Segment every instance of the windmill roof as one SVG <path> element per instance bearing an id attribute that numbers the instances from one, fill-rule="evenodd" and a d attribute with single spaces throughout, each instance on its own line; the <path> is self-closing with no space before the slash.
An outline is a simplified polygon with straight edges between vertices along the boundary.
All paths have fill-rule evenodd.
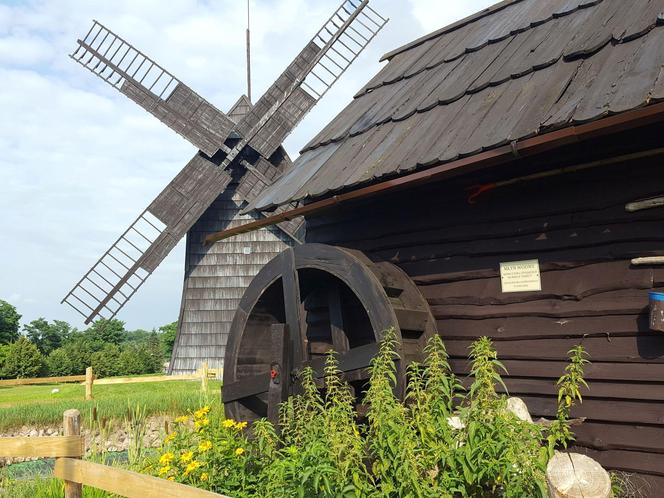
<path id="1" fill-rule="evenodd" d="M 258 197 L 251 207 L 264 210 L 293 201 L 317 198 L 479 153 L 521 139 L 649 105 L 664 99 L 664 0 L 513 0 L 502 2 L 385 55 L 389 63 L 356 94 L 352 102 L 307 144 L 291 170 Z"/>

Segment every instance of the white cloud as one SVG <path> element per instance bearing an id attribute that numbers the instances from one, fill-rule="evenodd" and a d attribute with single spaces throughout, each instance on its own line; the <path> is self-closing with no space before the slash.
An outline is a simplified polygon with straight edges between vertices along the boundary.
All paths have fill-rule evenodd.
<path id="1" fill-rule="evenodd" d="M 122 35 L 222 109 L 227 109 L 245 89 L 244 44 L 245 16 L 244 3 L 233 0 L 169 0 L 167 9 L 162 0 L 58 0 L 29 0 L 0 4 L 0 245 L 0 295 L 17 304 L 25 322 L 43 316 L 49 319 L 66 319 L 79 327 L 83 326 L 77 314 L 59 303 L 65 293 L 189 159 L 196 150 L 188 143 L 67 57 L 95 17 Z M 392 18 L 391 23 L 285 143 L 292 156 L 350 101 L 356 91 L 379 69 L 378 58 L 384 53 L 448 22 L 440 10 L 440 3 L 421 0 L 372 0 L 373 7 Z M 266 89 L 328 17 L 337 0 L 254 0 L 252 13 L 254 100 Z M 119 315 L 130 327 L 152 328 L 177 318 L 182 285 L 184 254 L 181 243 Z"/>

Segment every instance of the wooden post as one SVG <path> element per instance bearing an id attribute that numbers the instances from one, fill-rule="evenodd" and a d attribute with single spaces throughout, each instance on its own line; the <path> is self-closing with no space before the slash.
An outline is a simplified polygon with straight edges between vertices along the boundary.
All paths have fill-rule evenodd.
<path id="1" fill-rule="evenodd" d="M 209 392 L 208 383 L 208 375 L 209 371 L 208 364 L 207 362 L 203 362 L 201 366 L 200 372 L 201 374 L 201 393 L 206 394 L 206 396 Z"/>
<path id="2" fill-rule="evenodd" d="M 64 412 L 63 418 L 64 436 L 80 436 L 81 432 L 81 420 L 80 411 L 73 409 Z M 65 498 L 82 498 L 82 484 L 69 481 L 64 481 L 64 488 Z"/>
<path id="3" fill-rule="evenodd" d="M 92 367 L 86 367 L 85 392 L 85 400 L 92 400 L 93 398 L 92 389 L 94 380 Z"/>
<path id="4" fill-rule="evenodd" d="M 575 498 L 579 497 L 592 498 L 608 498 L 612 497 L 610 476 L 597 462 L 584 455 L 573 453 L 556 452 L 549 462 L 547 467 L 546 476 L 550 498 Z"/>
<path id="5" fill-rule="evenodd" d="M 273 324 L 271 327 L 271 358 L 270 381 L 268 391 L 268 412 L 267 417 L 270 422 L 277 426 L 279 419 L 279 404 L 286 400 L 289 394 L 290 380 L 290 370 L 289 331 L 287 326 L 283 324 Z"/>

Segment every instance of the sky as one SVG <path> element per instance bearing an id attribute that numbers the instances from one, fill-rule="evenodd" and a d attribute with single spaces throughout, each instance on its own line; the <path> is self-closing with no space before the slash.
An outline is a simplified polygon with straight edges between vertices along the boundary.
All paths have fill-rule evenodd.
<path id="1" fill-rule="evenodd" d="M 81 316 L 59 301 L 195 153 L 195 148 L 142 109 L 69 58 L 78 38 L 83 38 L 95 18 L 143 51 L 223 111 L 228 109 L 246 89 L 245 64 L 246 2 L 236 0 L 29 0 L 0 0 L 0 298 L 16 306 L 25 323 L 37 318 L 66 320 L 78 328 L 84 328 Z M 372 0 L 370 5 L 391 21 L 361 56 L 283 144 L 294 159 L 302 146 L 331 120 L 381 67 L 379 60 L 383 53 L 495 3 L 489 0 Z M 340 0 L 252 0 L 252 64 L 254 101 L 261 95 L 340 4 Z M 178 319 L 184 268 L 184 245 L 182 241 L 118 315 L 129 329 L 151 329 Z"/>

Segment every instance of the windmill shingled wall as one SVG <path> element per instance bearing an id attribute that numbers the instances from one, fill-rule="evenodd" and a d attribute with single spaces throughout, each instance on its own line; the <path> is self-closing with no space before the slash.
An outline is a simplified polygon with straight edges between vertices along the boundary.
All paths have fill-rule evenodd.
<path id="1" fill-rule="evenodd" d="M 172 374 L 193 373 L 205 360 L 210 368 L 222 368 L 229 331 L 237 306 L 246 288 L 254 277 L 266 263 L 292 243 L 281 231 L 271 228 L 239 235 L 206 248 L 202 243 L 206 235 L 253 220 L 250 215 L 239 215 L 243 200 L 235 192 L 235 185 L 231 185 L 226 191 L 222 193 L 187 234 L 185 264 L 185 273 L 178 331 L 170 368 Z"/>

